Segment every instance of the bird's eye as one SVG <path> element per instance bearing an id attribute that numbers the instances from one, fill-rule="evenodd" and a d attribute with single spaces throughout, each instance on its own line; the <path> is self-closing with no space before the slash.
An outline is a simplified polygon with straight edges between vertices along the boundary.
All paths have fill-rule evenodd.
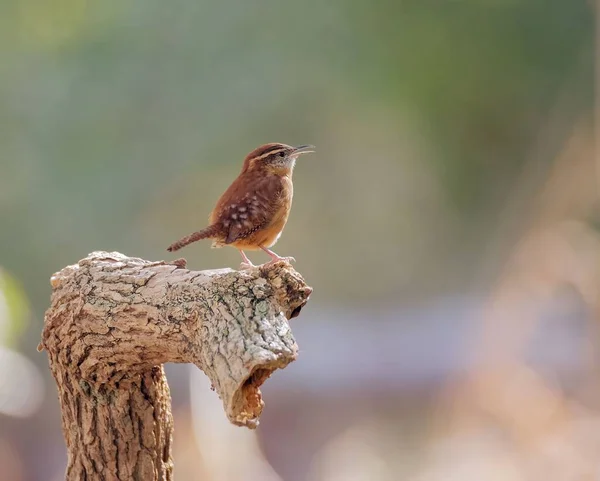
<path id="1" fill-rule="evenodd" d="M 285 155 L 285 153 L 284 152 L 280 152 L 279 155 L 280 157 L 284 157 Z"/>

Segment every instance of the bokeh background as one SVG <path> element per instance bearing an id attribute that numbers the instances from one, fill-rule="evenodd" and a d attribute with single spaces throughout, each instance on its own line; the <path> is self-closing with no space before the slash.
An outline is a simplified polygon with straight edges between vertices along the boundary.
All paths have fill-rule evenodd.
<path id="1" fill-rule="evenodd" d="M 2 0 L 0 8 L 0 479 L 8 481 L 59 481 L 67 464 L 56 392 L 45 354 L 35 352 L 50 294 L 50 274 L 98 249 L 156 260 L 175 258 L 164 250 L 173 240 L 203 226 L 216 198 L 234 178 L 246 153 L 264 142 L 315 143 L 319 152 L 302 158 L 296 168 L 294 209 L 276 252 L 297 257 L 296 267 L 315 289 L 310 303 L 292 325 L 301 349 L 299 359 L 264 385 L 265 411 L 256 433 L 229 426 L 203 374 L 187 366 L 167 366 L 175 418 L 175 475 L 179 481 L 447 481 L 600 480 L 600 296 L 599 181 L 594 152 L 594 2 L 579 0 L 402 0 L 392 1 L 158 0 Z M 235 249 L 212 250 L 203 242 L 181 252 L 194 270 L 239 265 Z M 268 260 L 262 253 L 250 255 L 255 262 Z"/>

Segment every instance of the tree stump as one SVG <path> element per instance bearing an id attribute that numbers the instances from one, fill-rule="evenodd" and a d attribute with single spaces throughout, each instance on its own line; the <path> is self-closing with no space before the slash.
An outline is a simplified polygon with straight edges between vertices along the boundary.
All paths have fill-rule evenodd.
<path id="1" fill-rule="evenodd" d="M 50 278 L 53 289 L 50 308 L 46 312 L 40 348 L 47 350 L 51 370 L 57 385 L 62 414 L 62 426 L 68 452 L 67 481 L 118 480 L 164 481 L 174 479 L 171 452 L 173 425 L 169 390 L 162 365 L 167 362 L 192 363 L 205 372 L 222 402 L 226 416 L 236 425 L 255 428 L 264 405 L 259 387 L 277 368 L 283 368 L 296 358 L 298 349 L 288 323 L 307 302 L 312 290 L 289 264 L 283 262 L 242 271 L 230 270 L 192 271 L 185 269 L 185 261 L 152 262 L 115 253 L 94 252 L 77 264 L 65 268 Z"/>

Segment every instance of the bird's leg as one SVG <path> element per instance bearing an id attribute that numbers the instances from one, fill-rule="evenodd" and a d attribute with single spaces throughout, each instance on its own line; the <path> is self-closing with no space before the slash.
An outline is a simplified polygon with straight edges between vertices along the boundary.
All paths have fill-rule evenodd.
<path id="1" fill-rule="evenodd" d="M 250 268 L 255 267 L 248 257 L 246 255 L 244 251 L 240 249 L 238 249 L 243 259 L 243 261 L 240 265 L 240 269 L 248 269 Z"/>
<path id="2" fill-rule="evenodd" d="M 260 248 L 264 251 L 270 256 L 272 260 L 266 264 L 269 265 L 280 261 L 284 261 L 289 263 L 291 262 L 295 262 L 295 258 L 293 257 L 282 257 L 266 247 L 260 246 Z"/>

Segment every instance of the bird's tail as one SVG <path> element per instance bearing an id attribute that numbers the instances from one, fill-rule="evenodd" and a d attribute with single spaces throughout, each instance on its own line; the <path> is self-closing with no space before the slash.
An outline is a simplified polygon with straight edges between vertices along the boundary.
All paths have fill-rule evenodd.
<path id="1" fill-rule="evenodd" d="M 193 233 L 175 242 L 166 249 L 171 252 L 176 251 L 190 244 L 199 240 L 210 238 L 214 238 L 219 231 L 219 225 L 211 225 L 199 231 Z"/>

